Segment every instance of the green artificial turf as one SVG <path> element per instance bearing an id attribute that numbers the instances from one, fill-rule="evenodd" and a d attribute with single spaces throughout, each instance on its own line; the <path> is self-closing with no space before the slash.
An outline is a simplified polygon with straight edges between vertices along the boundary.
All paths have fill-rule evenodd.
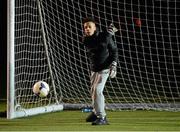
<path id="1" fill-rule="evenodd" d="M 91 123 L 86 123 L 85 120 L 86 116 L 90 113 L 83 113 L 79 110 L 73 111 L 68 110 L 64 110 L 59 112 L 43 114 L 29 117 L 9 120 L 4 117 L 0 117 L 0 131 L 157 131 L 155 132 L 162 131 L 180 131 L 180 112 L 155 111 L 137 110 L 139 111 L 107 111 L 107 117 L 109 121 L 110 125 L 100 126 L 92 126 Z M 6 105 L 1 103 L 0 108 L 1 111 L 4 111 Z"/>

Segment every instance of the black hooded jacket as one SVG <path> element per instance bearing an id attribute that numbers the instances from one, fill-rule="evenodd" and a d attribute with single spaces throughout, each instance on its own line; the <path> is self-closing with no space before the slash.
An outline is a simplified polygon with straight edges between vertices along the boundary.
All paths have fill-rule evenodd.
<path id="1" fill-rule="evenodd" d="M 90 66 L 92 71 L 97 72 L 102 71 L 100 70 L 108 69 L 113 61 L 116 61 L 117 63 L 118 55 L 118 50 L 117 46 L 114 42 L 110 33 L 106 32 L 96 32 L 91 36 L 85 37 L 84 40 L 84 44 L 87 50 L 90 61 Z"/>

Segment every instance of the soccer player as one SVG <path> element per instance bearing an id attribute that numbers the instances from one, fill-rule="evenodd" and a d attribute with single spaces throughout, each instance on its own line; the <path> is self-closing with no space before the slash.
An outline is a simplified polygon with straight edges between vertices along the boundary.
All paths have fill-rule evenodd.
<path id="1" fill-rule="evenodd" d="M 112 24 L 108 27 L 107 31 L 103 32 L 99 32 L 98 29 L 96 22 L 91 18 L 85 18 L 83 21 L 84 32 L 85 36 L 83 42 L 84 45 L 87 50 L 90 62 L 91 78 L 90 76 L 91 88 L 91 95 L 92 99 L 93 111 L 86 119 L 87 122 L 92 122 L 92 125 L 107 125 L 109 124 L 106 117 L 105 106 L 105 101 L 103 93 L 104 87 L 108 77 L 114 78 L 116 75 L 116 70 L 118 55 L 118 50 L 116 45 L 113 40 L 112 36 L 118 31 Z"/>

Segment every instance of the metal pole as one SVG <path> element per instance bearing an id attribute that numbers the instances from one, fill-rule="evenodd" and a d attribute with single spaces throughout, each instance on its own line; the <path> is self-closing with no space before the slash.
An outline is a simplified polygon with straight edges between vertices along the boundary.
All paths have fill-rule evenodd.
<path id="1" fill-rule="evenodd" d="M 14 46 L 15 48 L 14 42 L 15 44 L 14 36 L 15 30 L 14 32 L 15 18 L 15 0 L 8 0 L 7 7 L 7 118 L 9 119 L 14 118 L 14 102 L 15 90 L 15 86 L 14 81 L 15 81 L 14 77 L 15 69 L 15 63 L 14 56 L 15 58 L 14 51 Z"/>

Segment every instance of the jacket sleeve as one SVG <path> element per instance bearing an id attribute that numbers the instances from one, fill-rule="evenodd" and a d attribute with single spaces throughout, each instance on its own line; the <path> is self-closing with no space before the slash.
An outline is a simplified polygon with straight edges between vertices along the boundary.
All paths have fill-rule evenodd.
<path id="1" fill-rule="evenodd" d="M 117 62 L 118 60 L 118 50 L 117 46 L 113 40 L 112 37 L 109 39 L 108 47 L 109 51 L 109 66 L 113 61 Z"/>

